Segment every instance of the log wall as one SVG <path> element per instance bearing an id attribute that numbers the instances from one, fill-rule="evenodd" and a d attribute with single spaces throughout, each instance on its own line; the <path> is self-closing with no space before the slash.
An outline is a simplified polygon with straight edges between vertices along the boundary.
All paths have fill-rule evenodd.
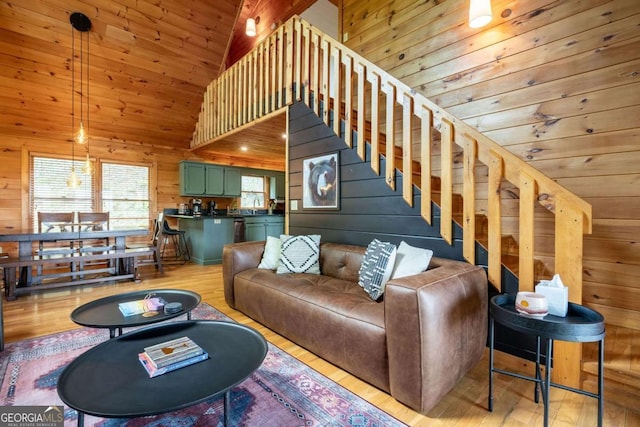
<path id="1" fill-rule="evenodd" d="M 468 2 L 459 0 L 375 2 L 363 0 L 343 0 L 341 12 L 344 43 L 374 63 L 505 147 L 593 205 L 593 234 L 585 236 L 583 302 L 603 313 L 609 323 L 638 329 L 640 324 L 640 252 L 640 136 L 640 3 L 635 0 L 567 0 L 563 1 L 533 0 L 522 2 L 493 0 L 493 22 L 481 29 L 470 29 L 466 23 Z M 543 253 L 552 253 L 554 223 L 535 229 L 536 248 Z M 502 227 L 518 237 L 517 221 L 506 220 Z M 519 194 L 503 187 L 503 197 L 517 199 Z M 487 208 L 486 198 L 477 202 L 478 211 Z M 461 160 L 457 177 L 462 178 Z M 440 148 L 433 146 L 436 156 Z"/>

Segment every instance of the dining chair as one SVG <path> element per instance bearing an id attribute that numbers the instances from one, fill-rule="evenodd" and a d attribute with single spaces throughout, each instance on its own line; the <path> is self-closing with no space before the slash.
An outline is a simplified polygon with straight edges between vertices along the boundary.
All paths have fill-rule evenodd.
<path id="1" fill-rule="evenodd" d="M 109 212 L 78 212 L 78 227 L 81 232 L 100 231 L 105 231 L 110 229 L 110 216 Z M 115 248 L 110 243 L 110 238 L 90 240 L 79 239 L 79 252 L 83 253 L 92 252 L 104 252 Z M 87 266 L 106 265 L 110 268 L 115 268 L 116 262 L 112 260 L 110 261 L 104 261 L 84 263 L 80 263 L 80 269 L 84 270 Z"/>
<path id="2" fill-rule="evenodd" d="M 38 232 L 41 233 L 60 231 L 60 232 L 73 231 L 74 217 L 74 212 L 38 212 Z"/>
<path id="3" fill-rule="evenodd" d="M 78 221 L 81 231 L 96 231 L 109 230 L 110 226 L 110 216 L 109 212 L 78 212 Z"/>
<path id="4" fill-rule="evenodd" d="M 38 233 L 66 232 L 70 232 L 74 230 L 74 212 L 38 212 Z M 69 242 L 68 246 L 63 247 L 56 241 L 50 242 L 53 246 L 49 247 L 45 247 L 45 242 L 40 241 L 37 249 L 34 255 L 43 256 L 62 255 L 74 253 L 73 241 Z M 42 274 L 42 266 L 38 266 L 37 270 L 38 274 Z M 74 268 L 73 264 L 68 264 L 64 263 L 65 267 Z M 57 263 L 55 267 L 60 267 Z"/>

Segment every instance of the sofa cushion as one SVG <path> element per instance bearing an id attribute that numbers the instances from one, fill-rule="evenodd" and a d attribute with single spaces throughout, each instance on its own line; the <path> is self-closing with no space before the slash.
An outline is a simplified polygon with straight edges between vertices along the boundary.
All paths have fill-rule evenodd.
<path id="1" fill-rule="evenodd" d="M 320 274 L 319 255 L 320 235 L 301 235 L 297 236 L 281 235 L 281 243 L 282 245 L 277 270 L 277 274 L 290 273 L 301 273 Z"/>
<path id="2" fill-rule="evenodd" d="M 237 273 L 234 280 L 237 309 L 266 326 L 309 350 L 385 391 L 389 392 L 388 364 L 385 327 L 384 303 L 372 301 L 365 291 L 355 283 L 327 276 L 295 273 L 278 274 L 273 271 L 254 268 Z"/>
<path id="3" fill-rule="evenodd" d="M 397 250 L 395 265 L 391 277 L 392 279 L 404 277 L 420 273 L 427 270 L 431 259 L 433 255 L 433 251 L 426 249 L 419 248 L 408 245 L 406 242 L 402 241 Z"/>
<path id="4" fill-rule="evenodd" d="M 374 239 L 367 247 L 360 271 L 358 284 L 365 289 L 365 290 L 373 300 L 377 300 L 383 295 L 386 282 L 389 280 L 393 269 L 396 256 L 396 247 L 392 243 L 384 242 Z"/>

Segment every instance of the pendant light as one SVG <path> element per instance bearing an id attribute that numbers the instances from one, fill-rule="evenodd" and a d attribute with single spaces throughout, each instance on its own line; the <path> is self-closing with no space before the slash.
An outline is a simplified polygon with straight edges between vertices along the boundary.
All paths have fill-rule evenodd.
<path id="1" fill-rule="evenodd" d="M 82 173 L 89 175 L 93 174 L 95 170 L 91 161 L 89 153 L 89 31 L 92 26 L 90 19 L 85 15 L 79 12 L 75 12 L 70 15 L 70 22 L 72 26 L 72 133 L 74 132 L 72 140 L 72 163 L 71 174 L 66 184 L 71 187 L 78 187 L 81 183 L 75 171 L 75 144 L 85 145 L 86 159 L 82 167 Z M 76 61 L 75 38 L 75 31 L 78 31 L 80 36 L 79 65 L 79 90 L 76 94 Z M 75 116 L 76 98 L 79 98 L 80 115 L 77 132 Z M 86 62 L 85 59 L 85 48 L 86 50 Z M 86 39 L 86 49 L 85 46 L 85 37 Z"/>
<path id="2" fill-rule="evenodd" d="M 470 0 L 469 15 L 469 26 L 472 28 L 479 28 L 484 26 L 488 24 L 492 19 L 491 0 Z"/>
<path id="3" fill-rule="evenodd" d="M 246 22 L 245 32 L 247 36 L 251 37 L 255 37 L 257 33 L 256 24 L 256 20 L 253 18 L 248 18 Z"/>

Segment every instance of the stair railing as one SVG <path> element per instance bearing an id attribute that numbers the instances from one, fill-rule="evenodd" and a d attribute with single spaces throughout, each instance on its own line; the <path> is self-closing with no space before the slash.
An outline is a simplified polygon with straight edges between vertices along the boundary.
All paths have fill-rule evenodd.
<path id="1" fill-rule="evenodd" d="M 351 147 L 355 133 L 358 155 L 365 161 L 365 141 L 369 141 L 371 148 L 371 168 L 380 174 L 380 136 L 385 137 L 386 183 L 395 190 L 397 169 L 401 170 L 404 177 L 413 177 L 415 160 L 420 166 L 421 216 L 431 224 L 432 183 L 432 159 L 438 158 L 432 151 L 434 133 L 440 135 L 440 184 L 441 236 L 451 244 L 453 237 L 454 187 L 461 178 L 463 202 L 462 212 L 463 254 L 470 263 L 475 261 L 477 187 L 486 184 L 488 229 L 488 277 L 497 289 L 501 289 L 502 237 L 501 187 L 506 180 L 519 190 L 519 260 L 518 273 L 520 290 L 533 290 L 535 278 L 534 265 L 535 208 L 540 205 L 555 215 L 554 273 L 559 273 L 569 288 L 569 301 L 581 303 L 582 299 L 582 276 L 583 234 L 591 234 L 592 218 L 590 205 L 501 146 L 337 41 L 298 17 L 293 17 L 257 45 L 254 49 L 207 86 L 191 147 L 199 148 L 270 117 L 297 100 L 304 102 Z M 557 359 L 555 371 L 567 383 L 578 385 L 580 347 L 563 349 L 563 361 Z M 410 206 L 413 202 L 414 179 L 402 179 L 402 197 Z M 477 168 L 482 165 L 488 169 L 488 183 L 480 183 L 476 177 Z M 462 156 L 462 177 L 455 176 L 454 163 Z M 400 146 L 402 163 L 397 164 L 395 151 Z"/>

